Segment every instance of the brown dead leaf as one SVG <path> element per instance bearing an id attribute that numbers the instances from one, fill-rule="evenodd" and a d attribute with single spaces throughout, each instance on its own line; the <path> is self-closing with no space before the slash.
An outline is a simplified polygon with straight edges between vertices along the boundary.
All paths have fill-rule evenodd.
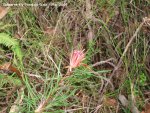
<path id="1" fill-rule="evenodd" d="M 146 103 L 145 108 L 145 113 L 150 113 L 150 103 Z"/>
<path id="2" fill-rule="evenodd" d="M 146 103 L 144 107 L 144 110 L 140 113 L 150 113 L 150 103 Z"/>
<path id="3" fill-rule="evenodd" d="M 141 113 L 145 113 L 143 110 Z"/>
<path id="4" fill-rule="evenodd" d="M 42 31 L 46 34 L 52 34 L 56 31 L 55 30 L 54 28 L 50 28 L 48 27 L 44 30 L 46 31 Z"/>
<path id="5" fill-rule="evenodd" d="M 46 27 L 43 32 L 45 34 L 52 35 L 59 34 L 59 30 L 54 28 L 55 27 Z"/>
<path id="6" fill-rule="evenodd" d="M 20 77 L 22 81 L 22 74 L 21 73 L 16 67 L 12 66 L 10 62 L 8 62 L 0 66 L 0 70 L 8 71 L 16 73 L 19 77 L 19 79 Z"/>
<path id="7" fill-rule="evenodd" d="M 104 100 L 104 104 L 108 106 L 116 107 L 117 105 L 117 100 L 113 98 L 105 98 Z"/>
<path id="8" fill-rule="evenodd" d="M 7 7 L 5 8 L 0 6 L 0 19 L 1 19 L 8 13 L 9 7 Z"/>

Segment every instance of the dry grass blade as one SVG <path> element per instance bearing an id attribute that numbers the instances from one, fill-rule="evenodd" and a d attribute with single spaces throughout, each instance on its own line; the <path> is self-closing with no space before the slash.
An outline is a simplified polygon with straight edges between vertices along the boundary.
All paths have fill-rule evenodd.
<path id="1" fill-rule="evenodd" d="M 35 109 L 35 113 L 42 113 L 43 112 L 45 107 L 51 99 L 52 98 L 51 95 L 46 99 L 42 100 L 39 104 L 36 110 Z"/>
<path id="2" fill-rule="evenodd" d="M 94 32 L 89 26 L 89 31 L 87 35 L 88 40 L 91 41 L 93 40 L 94 36 Z"/>
<path id="3" fill-rule="evenodd" d="M 92 8 L 91 3 L 91 1 L 90 0 L 86 0 L 86 10 L 85 15 L 87 19 L 92 19 L 93 17 L 93 13 L 91 9 Z"/>
<path id="4" fill-rule="evenodd" d="M 76 111 L 77 113 L 78 110 L 89 109 L 89 107 L 85 107 L 81 108 L 71 109 L 65 110 L 66 113 L 72 113 Z"/>
<path id="5" fill-rule="evenodd" d="M 131 102 L 132 100 L 131 107 L 131 112 L 134 113 L 140 113 L 136 106 L 135 105 L 136 103 L 133 90 L 134 86 L 132 82 L 131 85 Z"/>

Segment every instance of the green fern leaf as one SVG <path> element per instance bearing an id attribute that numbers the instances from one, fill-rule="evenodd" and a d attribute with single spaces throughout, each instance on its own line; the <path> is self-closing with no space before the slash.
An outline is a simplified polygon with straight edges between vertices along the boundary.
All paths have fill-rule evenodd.
<path id="1" fill-rule="evenodd" d="M 20 48 L 19 43 L 16 39 L 11 38 L 8 34 L 4 33 L 0 33 L 0 44 L 4 44 L 3 45 L 8 47 L 14 52 L 14 56 L 15 54 L 17 58 L 18 57 L 20 63 L 22 66 L 22 60 L 23 56 Z"/>

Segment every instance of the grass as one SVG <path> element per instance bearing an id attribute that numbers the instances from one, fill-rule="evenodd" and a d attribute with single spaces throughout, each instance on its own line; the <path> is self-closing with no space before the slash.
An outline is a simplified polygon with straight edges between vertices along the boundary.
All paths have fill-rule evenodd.
<path id="1" fill-rule="evenodd" d="M 11 36 L 12 40 L 17 40 L 21 49 L 23 56 L 22 62 L 23 66 L 22 68 L 14 56 L 15 52 L 11 50 L 11 48 L 2 43 L 0 46 L 0 63 L 2 67 L 5 62 L 11 62 L 13 66 L 21 71 L 23 76 L 23 84 L 15 73 L 11 73 L 8 69 L 4 71 L 1 68 L 0 75 L 0 111 L 5 113 L 12 111 L 12 107 L 16 108 L 14 112 L 29 113 L 33 113 L 37 111 L 45 113 L 110 113 L 108 112 L 127 113 L 133 112 L 130 107 L 124 107 L 117 97 L 121 94 L 125 96 L 131 105 L 133 104 L 140 112 L 144 110 L 145 104 L 148 103 L 150 98 L 148 94 L 150 89 L 149 84 L 150 78 L 149 61 L 150 55 L 149 24 L 144 24 L 137 34 L 124 56 L 121 65 L 118 70 L 115 71 L 115 75 L 110 79 L 111 74 L 116 67 L 125 50 L 128 43 L 142 22 L 144 17 L 149 17 L 150 13 L 149 14 L 150 2 L 147 0 L 123 0 L 119 1 L 113 0 L 94 0 L 90 2 L 82 0 L 79 1 L 67 0 L 67 7 L 54 7 L 56 6 L 45 7 L 15 6 L 10 8 L 10 10 L 0 23 L 0 33 L 5 33 Z M 73 49 L 85 49 L 85 60 L 82 62 L 88 66 L 81 66 L 73 70 L 72 74 L 62 81 L 67 71 L 65 67 L 69 65 L 69 56 Z M 24 0 L 18 0 L 11 3 L 25 3 Z M 30 3 L 35 3 L 35 0 L 27 0 L 26 3 Z M 88 14 L 86 10 L 91 11 L 93 16 L 91 18 L 88 11 Z M 93 67 L 92 65 L 99 62 L 102 62 L 98 65 Z M 2 0 L 1 3 L 9 3 L 8 1 Z M 45 1 L 45 2 L 41 0 L 40 3 L 49 3 Z M 50 3 L 55 3 L 56 1 L 52 0 Z M 113 60 L 107 61 L 110 58 Z M 90 9 L 88 5 L 92 6 Z"/>

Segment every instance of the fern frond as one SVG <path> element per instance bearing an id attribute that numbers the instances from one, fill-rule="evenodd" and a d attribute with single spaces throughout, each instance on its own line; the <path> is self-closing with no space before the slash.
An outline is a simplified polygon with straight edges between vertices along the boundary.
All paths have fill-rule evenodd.
<path id="1" fill-rule="evenodd" d="M 0 44 L 1 44 L 8 47 L 9 48 L 13 51 L 16 56 L 16 58 L 17 56 L 21 65 L 22 65 L 22 61 L 23 55 L 20 48 L 19 43 L 16 39 L 10 38 L 12 37 L 5 33 L 0 33 Z"/>

